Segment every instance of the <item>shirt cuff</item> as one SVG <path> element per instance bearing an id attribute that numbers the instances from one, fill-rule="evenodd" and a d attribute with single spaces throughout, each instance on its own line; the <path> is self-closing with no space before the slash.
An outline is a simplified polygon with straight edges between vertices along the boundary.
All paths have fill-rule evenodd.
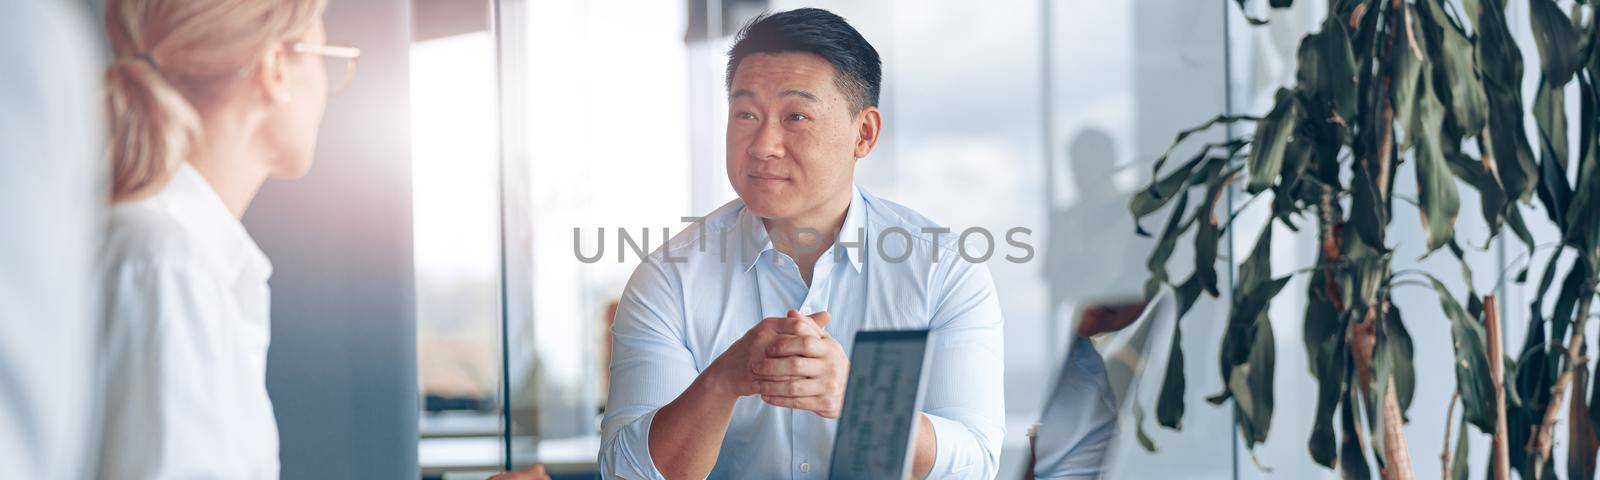
<path id="1" fill-rule="evenodd" d="M 963 446 L 969 442 L 965 440 L 971 435 L 965 425 L 957 421 L 930 414 L 924 413 L 929 420 L 935 435 L 935 456 L 933 465 L 928 478 L 964 478 L 978 474 L 979 466 L 972 455 L 982 455 L 984 452 L 965 452 Z"/>
<path id="2" fill-rule="evenodd" d="M 666 480 L 654 464 L 649 449 L 649 434 L 654 416 L 660 409 L 650 411 L 622 427 L 612 435 L 603 447 L 600 458 L 600 468 L 604 478 L 619 478 L 633 480 Z"/>

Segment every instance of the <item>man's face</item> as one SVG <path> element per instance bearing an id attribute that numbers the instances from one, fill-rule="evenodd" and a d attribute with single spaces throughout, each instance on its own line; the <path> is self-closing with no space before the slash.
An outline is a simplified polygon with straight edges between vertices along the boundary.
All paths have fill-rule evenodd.
<path id="1" fill-rule="evenodd" d="M 869 153 L 877 136 L 878 114 L 874 106 L 853 114 L 850 99 L 837 87 L 833 65 L 815 54 L 796 52 L 772 54 L 757 53 L 743 58 L 731 82 L 726 142 L 728 178 L 738 195 L 755 214 L 766 219 L 795 219 L 848 201 L 856 160 Z"/>

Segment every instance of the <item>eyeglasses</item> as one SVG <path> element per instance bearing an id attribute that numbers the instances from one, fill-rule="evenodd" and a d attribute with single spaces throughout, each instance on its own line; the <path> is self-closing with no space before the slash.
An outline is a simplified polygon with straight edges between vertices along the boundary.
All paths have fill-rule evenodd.
<path id="1" fill-rule="evenodd" d="M 291 49 L 294 53 L 316 55 L 322 58 L 328 79 L 329 93 L 338 93 L 348 87 L 355 77 L 357 61 L 360 55 L 360 49 L 353 47 L 322 45 L 298 42 L 291 44 Z"/>

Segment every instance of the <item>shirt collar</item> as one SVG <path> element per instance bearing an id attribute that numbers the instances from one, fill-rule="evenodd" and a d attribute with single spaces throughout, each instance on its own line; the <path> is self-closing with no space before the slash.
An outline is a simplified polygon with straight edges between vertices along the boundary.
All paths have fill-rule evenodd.
<path id="1" fill-rule="evenodd" d="M 865 236 L 865 202 L 860 188 L 852 184 L 852 197 L 841 230 L 837 232 L 833 255 L 839 255 L 841 249 L 857 272 L 861 272 L 863 261 L 862 256 L 868 247 L 863 243 Z M 741 211 L 735 224 L 741 265 L 746 272 L 753 267 L 766 251 L 774 249 L 765 225 L 759 217 L 746 208 Z M 839 245 L 844 242 L 850 245 Z"/>
<path id="2" fill-rule="evenodd" d="M 862 270 L 863 261 L 862 256 L 868 251 L 868 247 L 865 243 L 866 213 L 865 199 L 859 187 L 852 185 L 852 199 L 843 224 L 837 238 L 835 248 L 841 249 L 857 272 Z"/>
<path id="3" fill-rule="evenodd" d="M 743 267 L 743 271 L 748 272 L 761 257 L 765 251 L 773 249 L 770 238 L 761 219 L 747 208 L 742 209 L 735 224 L 740 258 L 740 263 Z"/>
<path id="4" fill-rule="evenodd" d="M 238 219 L 232 215 L 216 192 L 194 168 L 185 162 L 180 162 L 178 169 L 160 195 L 168 205 L 174 209 L 176 218 L 199 239 L 198 246 L 205 258 L 235 278 L 239 278 L 247 275 L 264 280 L 271 275 L 272 265 L 250 236 Z"/>

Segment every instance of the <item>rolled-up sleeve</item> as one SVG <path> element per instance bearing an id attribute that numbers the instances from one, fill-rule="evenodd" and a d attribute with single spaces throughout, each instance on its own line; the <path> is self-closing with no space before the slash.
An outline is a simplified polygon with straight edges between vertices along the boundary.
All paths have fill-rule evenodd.
<path id="1" fill-rule="evenodd" d="M 1004 436 L 1004 389 L 1003 322 L 1000 307 L 991 276 L 983 264 L 968 262 L 953 255 L 941 260 L 930 281 L 932 310 L 930 325 L 934 348 L 923 409 L 933 426 L 936 442 L 936 457 L 929 478 L 994 478 L 998 473 L 1001 442 Z"/>
<path id="2" fill-rule="evenodd" d="M 603 478 L 648 479 L 663 479 L 650 456 L 648 437 L 655 412 L 681 394 L 698 375 L 693 356 L 683 340 L 683 317 L 679 293 L 681 286 L 654 254 L 644 260 L 631 277 L 619 302 L 612 331 L 612 357 L 610 365 L 610 385 L 606 411 L 602 423 L 602 444 L 598 461 Z"/>

